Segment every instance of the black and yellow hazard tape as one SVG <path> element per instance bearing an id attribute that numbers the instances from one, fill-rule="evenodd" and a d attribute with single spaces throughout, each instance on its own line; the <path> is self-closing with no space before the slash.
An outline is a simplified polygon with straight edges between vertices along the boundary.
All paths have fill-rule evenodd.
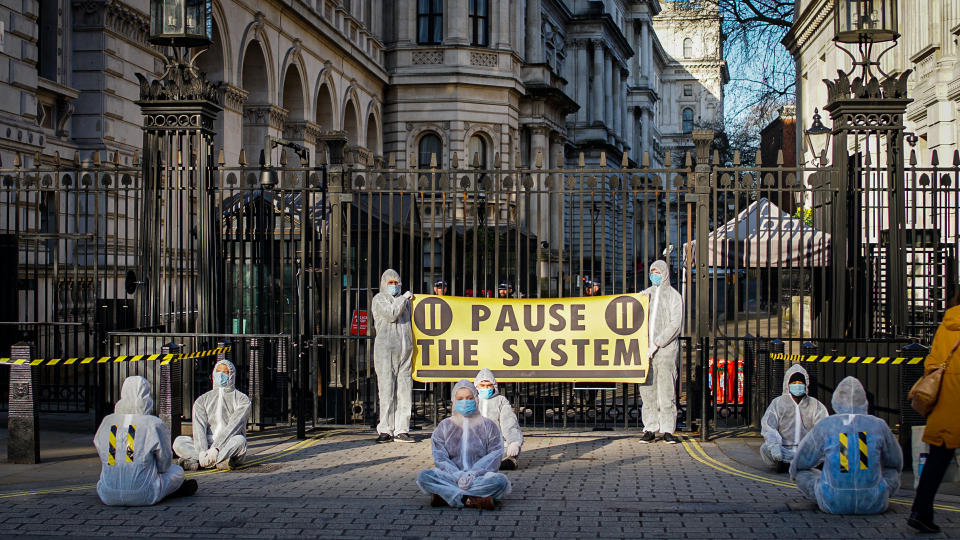
<path id="1" fill-rule="evenodd" d="M 166 365 L 172 362 L 207 357 L 229 352 L 231 347 L 224 347 L 190 353 L 166 354 L 134 355 L 107 357 L 64 358 L 42 359 L 0 358 L 0 364 L 39 366 L 78 365 L 135 362 L 141 362 L 159 361 L 161 365 Z"/>
<path id="2" fill-rule="evenodd" d="M 904 364 L 909 365 L 914 365 L 922 363 L 925 357 L 915 357 L 911 358 L 901 357 L 852 356 L 810 355 L 778 353 L 772 353 L 770 359 L 777 360 L 782 360 L 794 362 L 837 363 L 857 364 L 898 365 Z"/>

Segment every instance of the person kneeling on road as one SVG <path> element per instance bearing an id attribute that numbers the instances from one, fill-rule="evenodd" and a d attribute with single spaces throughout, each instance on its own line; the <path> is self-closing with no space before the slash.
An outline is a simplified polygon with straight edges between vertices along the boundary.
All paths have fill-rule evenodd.
<path id="1" fill-rule="evenodd" d="M 102 465 L 100 478 L 97 484 L 97 492 L 103 504 L 119 506 L 140 506 L 153 505 L 167 497 L 193 495 L 197 490 L 197 481 L 192 479 L 184 482 L 184 471 L 180 466 L 172 464 L 172 453 L 169 429 L 159 418 L 151 414 L 153 407 L 149 382 L 141 376 L 130 376 L 125 379 L 121 391 L 121 398 L 116 404 L 114 413 L 106 416 L 99 427 L 94 440 Z"/>
<path id="2" fill-rule="evenodd" d="M 523 441 L 523 437 L 516 414 L 508 399 L 498 392 L 498 386 L 494 374 L 491 370 L 484 368 L 476 375 L 475 384 L 480 398 L 478 403 L 481 414 L 495 423 L 503 436 L 505 447 L 505 453 L 499 470 L 515 470 L 519 467 L 517 458 L 520 452 Z"/>
<path id="3" fill-rule="evenodd" d="M 902 452 L 897 440 L 884 421 L 867 413 L 868 405 L 864 389 L 856 378 L 848 376 L 839 383 L 834 392 L 831 402 L 836 413 L 818 422 L 800 443 L 790 467 L 790 476 L 805 495 L 816 500 L 821 511 L 833 514 L 877 514 L 887 510 L 890 496 L 899 488 L 903 463 Z M 822 462 L 822 471 L 813 468 Z"/>
<path id="4" fill-rule="evenodd" d="M 420 472 L 417 478 L 417 484 L 424 493 L 432 496 L 431 506 L 469 507 L 490 510 L 495 508 L 495 500 L 511 493 L 511 483 L 505 475 L 497 472 L 503 453 L 503 438 L 495 423 L 479 414 L 476 403 L 477 395 L 474 385 L 468 380 L 462 379 L 454 385 L 452 394 L 453 414 L 439 423 L 435 429 L 431 438 L 434 467 Z"/>
<path id="5" fill-rule="evenodd" d="M 797 364 L 787 370 L 783 380 L 783 393 L 772 400 L 761 420 L 761 434 L 764 440 L 759 452 L 764 463 L 782 473 L 786 473 L 792 461 L 798 444 L 817 422 L 828 416 L 828 411 L 822 403 L 807 394 L 809 382 L 808 374 L 804 368 Z"/>
<path id="6" fill-rule="evenodd" d="M 173 449 L 180 458 L 185 470 L 194 470 L 215 467 L 220 470 L 227 470 L 243 462 L 247 450 L 246 439 L 246 426 L 251 408 L 251 402 L 248 396 L 237 390 L 235 386 L 236 368 L 229 360 L 221 360 L 216 363 L 213 373 L 213 389 L 200 396 L 195 402 L 192 409 L 193 436 L 178 436 L 173 444 Z"/>

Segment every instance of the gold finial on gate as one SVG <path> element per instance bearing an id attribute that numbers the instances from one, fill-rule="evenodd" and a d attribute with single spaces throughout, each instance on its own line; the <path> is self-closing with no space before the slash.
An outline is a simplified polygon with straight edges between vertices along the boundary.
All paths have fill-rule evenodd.
<path id="1" fill-rule="evenodd" d="M 458 169 L 460 164 L 459 161 L 459 157 L 457 153 L 458 152 L 453 152 L 451 156 L 451 168 L 456 169 Z"/>
<path id="2" fill-rule="evenodd" d="M 218 153 L 218 158 L 217 163 L 218 167 L 222 167 L 221 168 L 225 166 L 225 157 L 223 148 L 221 148 Z"/>
<path id="3" fill-rule="evenodd" d="M 33 162 L 35 167 L 39 167 L 41 163 L 40 160 L 40 152 L 36 151 L 34 155 L 34 160 Z"/>
<path id="4" fill-rule="evenodd" d="M 392 169 L 396 167 L 396 153 L 394 152 L 390 152 L 388 156 L 388 168 Z"/>
<path id="5" fill-rule="evenodd" d="M 782 166 L 784 163 L 784 156 L 783 151 L 782 149 L 778 150 L 778 151 L 776 163 L 778 166 Z"/>
<path id="6" fill-rule="evenodd" d="M 760 150 L 756 150 L 755 155 L 755 162 L 758 166 L 760 165 L 762 160 L 761 158 L 761 154 Z"/>
<path id="7" fill-rule="evenodd" d="M 241 167 L 246 167 L 247 165 L 247 161 L 245 149 L 241 149 L 239 155 L 239 157 L 238 162 Z"/>
<path id="8" fill-rule="evenodd" d="M 642 165 L 645 169 L 650 167 L 650 156 L 648 151 L 644 151 L 643 154 L 642 161 Z"/>
<path id="9" fill-rule="evenodd" d="M 684 164 L 685 167 L 689 168 L 693 166 L 692 155 L 688 150 L 685 155 Z M 714 160 L 715 163 L 719 161 L 719 156 L 717 155 Z"/>
<path id="10" fill-rule="evenodd" d="M 182 154 L 182 150 L 178 150 L 177 153 L 177 166 L 180 167 L 183 165 Z M 96 158 L 99 159 L 99 158 L 100 157 Z"/>
<path id="11" fill-rule="evenodd" d="M 432 152 L 430 158 L 430 163 L 429 165 L 431 169 L 436 169 L 437 167 L 437 158 L 436 153 Z"/>
<path id="12" fill-rule="evenodd" d="M 579 153 L 578 161 L 578 165 L 581 169 L 585 167 L 585 156 L 583 152 Z"/>
<path id="13" fill-rule="evenodd" d="M 713 157 L 713 162 L 715 166 L 719 166 L 723 164 L 720 163 L 720 155 L 718 150 L 714 148 Z"/>
<path id="14" fill-rule="evenodd" d="M 132 164 L 135 168 L 136 167 L 140 165 L 139 156 L 139 151 L 135 151 Z"/>
<path id="15" fill-rule="evenodd" d="M 100 154 L 99 150 L 95 150 L 93 153 L 93 162 L 94 166 L 99 167 L 102 165 Z"/>
<path id="16" fill-rule="evenodd" d="M 472 164 L 473 169 L 474 168 L 480 168 L 481 164 L 479 158 L 479 154 L 478 152 L 474 152 Z"/>
<path id="17" fill-rule="evenodd" d="M 605 151 L 601 151 L 600 156 L 600 162 L 599 167 L 603 168 L 607 166 L 606 157 L 606 153 Z"/>
<path id="18" fill-rule="evenodd" d="M 495 152 L 493 167 L 499 169 L 502 165 L 501 160 L 501 156 L 499 152 Z"/>
<path id="19" fill-rule="evenodd" d="M 739 149 L 735 149 L 737 150 L 734 150 L 733 159 L 733 163 L 732 163 L 734 167 L 740 166 L 741 162 L 741 158 Z"/>
<path id="20" fill-rule="evenodd" d="M 14 155 L 14 159 L 13 164 L 15 168 L 20 168 L 22 164 L 20 153 L 19 152 Z"/>
<path id="21" fill-rule="evenodd" d="M 625 169 L 628 167 L 629 163 L 629 155 L 627 151 L 622 152 L 621 168 Z"/>
<path id="22" fill-rule="evenodd" d="M 59 151 L 55 151 L 54 158 L 54 163 L 57 168 L 59 168 L 61 164 L 61 157 L 59 153 Z"/>
<path id="23" fill-rule="evenodd" d="M 542 150 L 538 149 L 536 154 L 535 165 L 536 168 L 539 169 L 543 168 L 543 155 Z"/>
<path id="24" fill-rule="evenodd" d="M 664 168 L 668 168 L 672 166 L 672 153 L 668 151 L 666 153 L 665 151 Z"/>
<path id="25" fill-rule="evenodd" d="M 81 161 L 80 162 L 79 152 L 75 150 L 73 161 L 74 167 L 80 167 Z"/>

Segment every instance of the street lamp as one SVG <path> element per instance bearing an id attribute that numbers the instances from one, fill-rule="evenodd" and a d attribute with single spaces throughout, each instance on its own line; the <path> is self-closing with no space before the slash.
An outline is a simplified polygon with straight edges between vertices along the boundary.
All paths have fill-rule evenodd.
<path id="1" fill-rule="evenodd" d="M 849 55 L 853 61 L 853 67 L 847 75 L 853 72 L 859 66 L 862 70 L 862 79 L 865 83 L 870 78 L 871 67 L 875 67 L 881 76 L 887 77 L 880 67 L 880 58 L 894 47 L 899 36 L 898 29 L 897 0 L 834 0 L 834 21 L 835 35 L 834 40 L 839 48 Z M 895 42 L 877 56 L 876 60 L 871 59 L 872 48 L 874 44 L 891 41 Z M 860 54 L 859 59 L 839 44 L 857 44 Z"/>
<path id="2" fill-rule="evenodd" d="M 175 47 L 190 47 L 207 46 L 211 44 L 212 22 L 211 4 L 210 0 L 151 0 L 151 18 L 149 42 L 158 45 L 167 45 Z"/>
<path id="3" fill-rule="evenodd" d="M 816 167 L 820 167 L 825 160 L 828 140 L 832 130 L 822 123 L 820 114 L 817 108 L 815 108 L 812 125 L 804 132 L 807 144 L 814 157 Z"/>

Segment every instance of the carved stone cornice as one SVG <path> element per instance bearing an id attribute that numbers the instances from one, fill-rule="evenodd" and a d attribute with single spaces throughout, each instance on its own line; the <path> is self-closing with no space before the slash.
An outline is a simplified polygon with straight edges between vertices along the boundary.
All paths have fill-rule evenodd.
<path id="1" fill-rule="evenodd" d="M 296 122 L 286 122 L 284 125 L 283 134 L 284 138 L 294 141 L 307 141 L 313 144 L 323 131 L 319 125 L 313 122 L 305 121 L 300 121 Z"/>
<path id="2" fill-rule="evenodd" d="M 226 109 L 239 113 L 243 113 L 243 108 L 249 96 L 249 92 L 233 85 L 226 84 L 222 84 L 219 89 L 221 97 L 221 102 Z"/>
<path id="3" fill-rule="evenodd" d="M 105 30 L 113 32 L 134 43 L 147 47 L 154 48 L 148 43 L 149 31 L 149 20 L 147 15 L 117 0 L 75 0 L 72 4 L 74 30 Z"/>
<path id="4" fill-rule="evenodd" d="M 288 110 L 274 105 L 254 104 L 249 104 L 244 106 L 243 111 L 243 117 L 245 122 L 250 125 L 259 125 L 277 129 L 282 129 L 285 121 L 288 114 Z"/>

